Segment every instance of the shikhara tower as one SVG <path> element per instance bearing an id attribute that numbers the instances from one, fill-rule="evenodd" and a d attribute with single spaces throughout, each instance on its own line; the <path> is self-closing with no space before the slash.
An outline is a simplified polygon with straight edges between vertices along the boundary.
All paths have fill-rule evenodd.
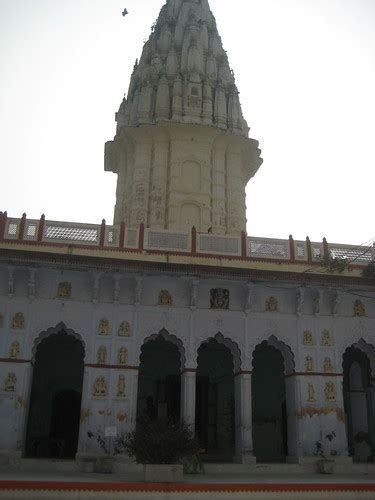
<path id="1" fill-rule="evenodd" d="M 105 145 L 105 169 L 118 174 L 114 225 L 123 222 L 129 227 L 137 227 L 142 223 L 149 228 L 189 231 L 193 225 L 200 232 L 210 231 L 220 234 L 238 234 L 246 228 L 245 186 L 262 163 L 258 142 L 248 137 L 249 128 L 242 114 L 237 86 L 218 32 L 215 19 L 206 0 L 167 0 L 160 13 L 148 41 L 144 45 L 140 60 L 135 64 L 127 96 L 123 101 L 116 116 L 117 128 L 115 139 Z"/>

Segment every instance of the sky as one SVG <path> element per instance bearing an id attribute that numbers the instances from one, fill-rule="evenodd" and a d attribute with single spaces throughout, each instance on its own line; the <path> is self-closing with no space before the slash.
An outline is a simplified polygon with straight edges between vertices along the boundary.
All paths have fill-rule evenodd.
<path id="1" fill-rule="evenodd" d="M 209 0 L 224 46 L 235 74 L 244 115 L 250 127 L 250 137 L 259 141 L 264 163 L 247 187 L 247 233 L 253 236 L 304 239 L 307 235 L 315 242 L 326 236 L 329 242 L 356 244 L 368 242 L 375 238 L 374 210 L 375 202 L 375 0 L 216 0 Z M 111 224 L 115 200 L 116 176 L 103 170 L 104 144 L 115 135 L 115 114 L 128 87 L 131 71 L 165 0 L 0 0 L 0 210 L 7 210 L 9 216 L 20 217 L 24 211 L 29 218 L 39 218 L 43 212 L 48 220 L 100 223 L 103 218 Z M 125 17 L 120 14 L 125 6 L 130 13 Z"/>

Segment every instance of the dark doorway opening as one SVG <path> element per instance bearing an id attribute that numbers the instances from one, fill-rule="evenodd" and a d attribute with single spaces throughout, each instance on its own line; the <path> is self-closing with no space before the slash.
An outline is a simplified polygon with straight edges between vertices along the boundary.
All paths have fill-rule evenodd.
<path id="1" fill-rule="evenodd" d="M 264 342 L 256 347 L 253 358 L 252 391 L 253 433 L 253 439 L 254 453 L 258 462 L 284 462 L 288 453 L 287 446 L 288 437 L 287 432 L 286 399 L 286 395 L 284 373 L 284 361 L 282 355 L 278 349 Z"/>
<path id="2" fill-rule="evenodd" d="M 373 461 L 375 456 L 375 420 L 373 400 L 374 396 L 374 391 L 371 385 L 371 378 L 370 363 L 368 358 L 364 352 L 354 347 L 350 347 L 344 352 L 343 361 L 344 378 L 343 383 L 344 407 L 347 418 L 347 430 L 349 454 L 353 457 L 353 461 L 358 462 L 362 462 Z"/>
<path id="3" fill-rule="evenodd" d="M 207 461 L 223 461 L 232 460 L 234 455 L 235 436 L 234 405 L 234 389 L 233 358 L 229 348 L 212 338 L 209 342 L 202 344 L 198 351 L 198 364 L 196 384 L 196 434 L 202 447 L 205 451 Z"/>
<path id="4" fill-rule="evenodd" d="M 81 341 L 63 331 L 50 336 L 40 343 L 37 350 L 35 359 L 26 437 L 25 455 L 29 457 L 60 458 L 74 458 L 77 450 L 84 366 L 84 350 Z"/>
<path id="5" fill-rule="evenodd" d="M 170 341 L 166 340 L 161 334 L 154 339 L 147 342 L 142 346 L 140 360 L 138 387 L 137 408 L 137 420 L 140 421 L 144 418 L 173 420 L 178 422 L 180 415 L 181 373 L 181 357 L 178 347 Z"/>

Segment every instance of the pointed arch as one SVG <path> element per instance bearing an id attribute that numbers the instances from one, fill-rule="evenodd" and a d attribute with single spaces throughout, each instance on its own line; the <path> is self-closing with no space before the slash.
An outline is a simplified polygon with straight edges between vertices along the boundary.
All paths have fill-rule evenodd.
<path id="1" fill-rule="evenodd" d="M 181 365 L 181 371 L 185 370 L 186 360 L 186 355 L 184 346 L 182 341 L 178 337 L 174 335 L 169 333 L 164 327 L 159 332 L 148 336 L 144 340 L 140 350 L 139 359 L 141 354 L 142 348 L 147 342 L 156 340 L 158 337 L 170 342 L 177 347 L 180 355 Z"/>
<path id="2" fill-rule="evenodd" d="M 375 346 L 366 342 L 362 337 L 358 342 L 354 343 L 350 346 L 348 346 L 343 355 L 352 348 L 357 349 L 362 352 L 367 356 L 369 362 L 370 370 L 370 375 L 372 380 L 375 380 Z"/>
<path id="3" fill-rule="evenodd" d="M 59 322 L 55 327 L 51 327 L 46 330 L 42 331 L 35 339 L 33 343 L 32 352 L 32 363 L 35 363 L 35 358 L 38 347 L 43 340 L 53 335 L 58 335 L 63 333 L 64 331 L 66 335 L 73 337 L 79 341 L 82 345 L 83 351 L 83 359 L 85 359 L 86 349 L 86 345 L 81 335 L 74 331 L 73 329 L 67 328 L 64 322 Z"/>
<path id="4" fill-rule="evenodd" d="M 276 348 L 281 354 L 283 358 L 284 362 L 284 374 L 289 375 L 295 371 L 295 359 L 294 354 L 290 346 L 276 337 L 275 335 L 271 335 L 270 337 L 262 342 L 260 343 L 264 343 L 270 346 Z M 256 345 L 252 353 L 252 358 L 254 358 L 254 354 Z"/>
<path id="5" fill-rule="evenodd" d="M 232 356 L 233 360 L 234 370 L 234 374 L 240 373 L 241 369 L 241 352 L 236 342 L 229 338 L 224 336 L 220 331 L 217 334 L 204 340 L 199 347 L 205 344 L 207 344 L 212 340 L 216 340 L 220 344 L 221 344 L 228 348 Z"/>

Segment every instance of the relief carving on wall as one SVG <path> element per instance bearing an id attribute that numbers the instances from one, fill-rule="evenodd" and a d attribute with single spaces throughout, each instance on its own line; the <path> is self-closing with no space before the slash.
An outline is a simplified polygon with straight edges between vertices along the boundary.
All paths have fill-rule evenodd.
<path id="1" fill-rule="evenodd" d="M 107 319 L 106 318 L 102 318 L 99 323 L 98 330 L 99 335 L 106 336 L 109 334 L 109 323 Z"/>
<path id="2" fill-rule="evenodd" d="M 167 290 L 164 289 L 159 292 L 158 303 L 159 305 L 166 306 L 172 306 L 173 302 L 173 300 L 171 295 L 168 290 Z"/>
<path id="3" fill-rule="evenodd" d="M 324 392 L 326 401 L 330 402 L 335 401 L 336 401 L 336 392 L 335 385 L 333 382 L 329 382 L 325 384 L 325 387 Z"/>
<path id="4" fill-rule="evenodd" d="M 313 385 L 309 383 L 307 389 L 307 402 L 316 402 L 315 391 L 315 390 Z"/>
<path id="5" fill-rule="evenodd" d="M 123 422 L 127 420 L 127 416 L 126 412 L 121 411 L 117 412 L 116 417 L 116 418 L 119 422 Z"/>
<path id="6" fill-rule="evenodd" d="M 119 337 L 129 337 L 130 335 L 130 326 L 129 322 L 125 321 L 124 321 L 120 323 L 120 324 L 117 331 Z"/>
<path id="7" fill-rule="evenodd" d="M 323 369 L 324 373 L 333 373 L 333 370 L 332 361 L 330 357 L 325 357 L 324 360 L 323 365 Z"/>
<path id="8" fill-rule="evenodd" d="M 13 329 L 23 329 L 25 325 L 25 321 L 23 313 L 19 312 L 17 312 L 13 317 L 11 325 L 12 330 Z"/>
<path id="9" fill-rule="evenodd" d="M 314 371 L 313 362 L 313 358 L 310 356 L 306 356 L 305 359 L 305 371 L 308 372 L 312 372 Z"/>
<path id="10" fill-rule="evenodd" d="M 118 354 L 118 364 L 121 365 L 127 365 L 128 359 L 128 352 L 127 348 L 123 347 L 119 349 Z"/>
<path id="11" fill-rule="evenodd" d="M 104 377 L 97 377 L 94 384 L 94 388 L 93 395 L 96 396 L 106 396 L 107 392 L 107 385 Z"/>
<path id="12" fill-rule="evenodd" d="M 230 295 L 229 290 L 221 288 L 210 289 L 210 308 L 213 309 L 225 309 L 225 310 L 229 309 L 229 299 Z"/>
<path id="13" fill-rule="evenodd" d="M 278 311 L 278 302 L 276 298 L 272 296 L 270 296 L 266 301 L 266 311 L 269 312 L 274 312 Z"/>
<path id="14" fill-rule="evenodd" d="M 16 385 L 17 381 L 16 375 L 13 373 L 8 373 L 6 379 L 5 377 L 4 386 L 4 391 L 7 392 L 15 392 Z"/>
<path id="15" fill-rule="evenodd" d="M 313 346 L 314 344 L 313 335 L 311 331 L 306 330 L 306 331 L 303 332 L 303 345 L 308 346 Z"/>
<path id="16" fill-rule="evenodd" d="M 125 393 L 126 386 L 125 377 L 122 373 L 118 376 L 117 387 L 117 397 L 125 397 L 126 394 Z"/>
<path id="17" fill-rule="evenodd" d="M 333 346 L 332 345 L 332 340 L 330 332 L 326 329 L 322 331 L 321 345 L 327 347 Z"/>
<path id="18" fill-rule="evenodd" d="M 72 287 L 71 283 L 67 282 L 61 282 L 58 284 L 57 293 L 57 298 L 64 299 L 69 299 L 71 296 Z"/>
<path id="19" fill-rule="evenodd" d="M 10 347 L 9 356 L 12 359 L 17 359 L 20 352 L 20 349 L 19 342 L 15 341 L 13 341 Z"/>
<path id="20" fill-rule="evenodd" d="M 365 307 L 361 301 L 360 300 L 356 300 L 354 304 L 354 316 L 358 317 L 362 317 L 366 315 L 366 311 Z"/>
<path id="21" fill-rule="evenodd" d="M 101 346 L 98 348 L 97 355 L 97 363 L 100 364 L 105 364 L 107 360 L 107 350 L 105 346 Z"/>

